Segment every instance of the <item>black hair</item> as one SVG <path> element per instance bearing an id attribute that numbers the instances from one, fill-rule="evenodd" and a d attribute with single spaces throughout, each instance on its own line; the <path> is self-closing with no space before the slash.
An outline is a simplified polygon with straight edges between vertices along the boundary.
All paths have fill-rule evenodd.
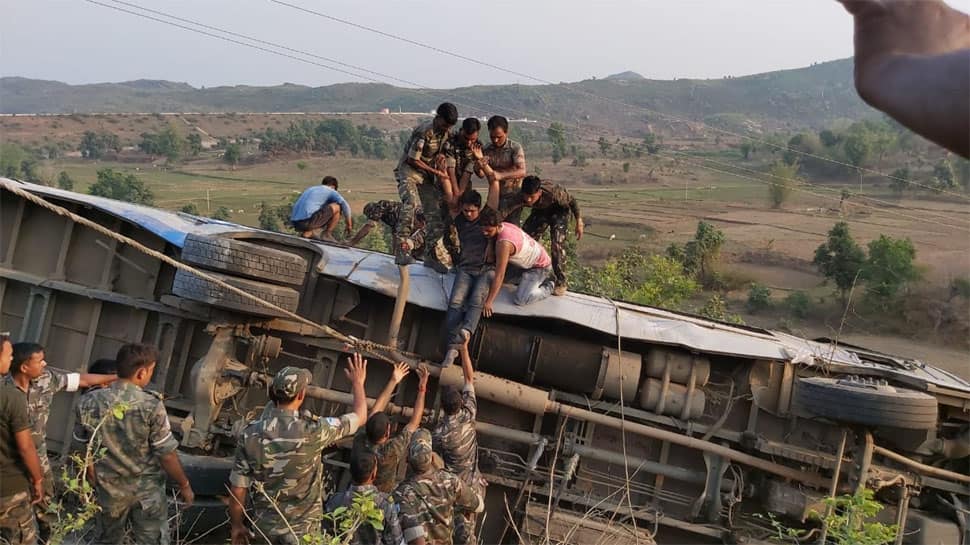
<path id="1" fill-rule="evenodd" d="M 439 105 L 436 111 L 437 115 L 443 119 L 450 127 L 456 124 L 458 119 L 458 111 L 456 106 L 448 101 Z"/>
<path id="2" fill-rule="evenodd" d="M 120 378 L 129 379 L 133 377 L 139 369 L 148 367 L 157 362 L 159 355 L 157 348 L 151 344 L 132 343 L 122 346 L 119 350 L 116 357 L 117 374 Z"/>
<path id="3" fill-rule="evenodd" d="M 485 207 L 481 212 L 479 216 L 479 223 L 480 227 L 494 227 L 499 225 L 500 220 L 497 212 L 489 207 Z"/>
<path id="4" fill-rule="evenodd" d="M 117 367 L 115 359 L 101 358 L 91 363 L 91 364 L 88 368 L 88 373 L 97 374 L 117 374 Z"/>
<path id="5" fill-rule="evenodd" d="M 278 395 L 274 389 L 270 387 L 269 392 L 269 396 L 272 401 L 277 404 L 287 404 L 292 402 L 296 399 L 300 392 L 297 392 L 292 395 L 284 396 Z"/>
<path id="6" fill-rule="evenodd" d="M 521 193 L 531 195 L 540 191 L 541 185 L 541 179 L 537 176 L 533 175 L 529 175 L 524 178 L 522 182 L 521 189 Z"/>
<path id="7" fill-rule="evenodd" d="M 461 393 L 453 387 L 449 387 L 442 393 L 441 406 L 446 415 L 453 415 L 460 411 L 462 404 L 462 400 Z"/>
<path id="8" fill-rule="evenodd" d="M 378 464 L 378 458 L 374 453 L 365 451 L 357 452 L 350 462 L 350 470 L 353 483 L 359 485 L 364 484 L 371 476 Z"/>
<path id="9" fill-rule="evenodd" d="M 13 357 L 11 367 L 11 374 L 20 374 L 21 372 L 20 366 L 29 360 L 33 355 L 44 351 L 44 347 L 38 343 L 30 342 L 21 342 L 13 344 Z"/>
<path id="10" fill-rule="evenodd" d="M 462 129 L 466 135 L 469 135 L 476 132 L 480 132 L 481 125 L 479 119 L 474 117 L 470 117 L 465 119 L 462 123 Z"/>
<path id="11" fill-rule="evenodd" d="M 478 191 L 474 190 L 468 190 L 461 195 L 460 200 L 460 205 L 473 205 L 479 208 L 483 207 L 482 206 L 482 196 Z"/>
<path id="12" fill-rule="evenodd" d="M 504 132 L 508 132 L 509 123 L 507 118 L 499 115 L 495 115 L 488 119 L 487 124 L 489 131 L 493 130 L 498 127 L 502 128 Z"/>
<path id="13" fill-rule="evenodd" d="M 321 185 L 329 186 L 336 190 L 339 188 L 339 182 L 335 177 L 331 176 L 326 176 L 321 180 Z"/>
<path id="14" fill-rule="evenodd" d="M 383 438 L 387 432 L 390 425 L 390 420 L 384 412 L 378 412 L 368 418 L 365 427 L 366 434 L 369 441 L 375 444 Z"/>

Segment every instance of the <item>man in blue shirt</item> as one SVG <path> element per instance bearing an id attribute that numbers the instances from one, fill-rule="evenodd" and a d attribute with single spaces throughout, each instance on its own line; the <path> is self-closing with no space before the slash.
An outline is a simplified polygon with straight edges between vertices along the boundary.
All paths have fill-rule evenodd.
<path id="1" fill-rule="evenodd" d="M 325 176 L 322 181 L 320 186 L 312 187 L 305 190 L 293 206 L 290 222 L 303 238 L 316 238 L 329 242 L 335 242 L 332 233 L 342 215 L 345 219 L 347 237 L 351 235 L 353 227 L 352 213 L 349 205 L 337 190 L 339 185 L 337 179 L 331 176 Z"/>

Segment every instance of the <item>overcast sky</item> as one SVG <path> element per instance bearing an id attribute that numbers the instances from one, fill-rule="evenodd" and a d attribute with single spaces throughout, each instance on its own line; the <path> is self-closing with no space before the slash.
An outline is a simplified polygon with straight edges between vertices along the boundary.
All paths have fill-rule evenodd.
<path id="1" fill-rule="evenodd" d="M 796 67 L 851 56 L 852 20 L 835 0 L 672 0 L 658 1 L 584 0 L 503 0 L 490 2 L 410 0 L 285 0 L 301 6 L 545 80 L 574 81 L 630 70 L 658 80 L 679 77 L 715 78 Z M 287 82 L 316 86 L 363 79 L 205 36 L 79 0 L 0 0 L 0 74 L 81 83 L 151 79 L 182 81 L 195 85 L 271 85 Z M 470 85 L 535 81 L 457 59 L 264 0 L 124 0 L 135 4 L 428 86 L 442 88 Z M 951 4 L 967 9 L 970 0 L 954 0 Z M 370 77 L 401 85 L 385 76 Z M 96 1 L 119 6 L 114 0 Z"/>

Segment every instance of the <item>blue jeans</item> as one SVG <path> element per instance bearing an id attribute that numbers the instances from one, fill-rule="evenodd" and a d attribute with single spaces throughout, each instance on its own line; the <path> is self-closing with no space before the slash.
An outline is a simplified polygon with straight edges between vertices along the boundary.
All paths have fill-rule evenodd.
<path id="1" fill-rule="evenodd" d="M 535 268 L 526 270 L 522 272 L 521 279 L 514 297 L 514 303 L 519 306 L 524 306 L 541 300 L 550 296 L 554 287 L 553 283 L 549 281 L 552 274 L 552 266 L 542 268 Z"/>
<path id="2" fill-rule="evenodd" d="M 494 270 L 490 268 L 479 271 L 468 271 L 458 268 L 456 272 L 445 320 L 446 333 L 445 337 L 448 347 L 464 342 L 460 334 L 461 329 L 465 329 L 474 334 L 481 316 L 484 302 L 494 277 Z"/>

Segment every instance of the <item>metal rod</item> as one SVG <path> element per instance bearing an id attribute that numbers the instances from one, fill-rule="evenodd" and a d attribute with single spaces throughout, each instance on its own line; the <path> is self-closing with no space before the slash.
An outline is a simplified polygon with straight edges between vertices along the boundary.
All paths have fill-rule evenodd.
<path id="1" fill-rule="evenodd" d="M 400 280 L 388 332 L 388 345 L 399 350 L 398 339 L 401 324 L 409 293 L 409 271 L 407 265 L 398 265 Z"/>
<path id="2" fill-rule="evenodd" d="M 838 490 L 838 486 L 848 433 L 847 430 L 843 429 L 840 445 L 837 452 L 836 465 L 834 470 L 829 492 L 829 499 L 833 501 Z M 819 541 L 819 545 L 824 545 L 827 537 L 828 526 L 827 522 L 830 516 L 833 507 L 831 503 L 826 506 L 825 518 L 823 520 L 823 524 Z"/>
<path id="3" fill-rule="evenodd" d="M 961 474 L 921 463 L 880 446 L 874 446 L 873 450 L 874 454 L 880 455 L 926 475 L 937 477 L 942 479 L 953 480 L 965 483 L 970 483 L 970 475 Z"/>

